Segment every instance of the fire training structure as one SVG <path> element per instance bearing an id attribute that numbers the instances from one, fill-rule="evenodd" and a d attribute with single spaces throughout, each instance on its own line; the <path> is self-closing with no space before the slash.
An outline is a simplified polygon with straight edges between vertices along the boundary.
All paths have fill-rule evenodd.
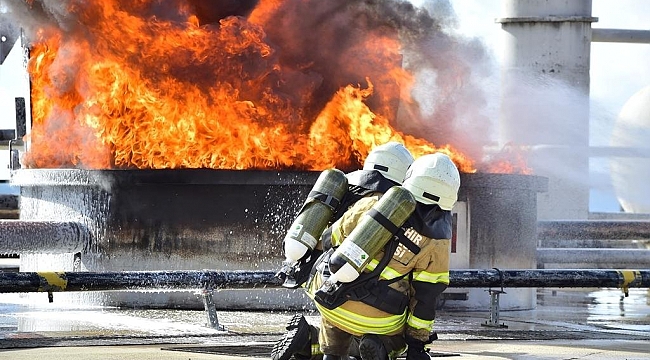
<path id="1" fill-rule="evenodd" d="M 138 170 L 38 169 L 52 165 L 49 150 L 63 144 L 38 142 L 53 137 L 43 131 L 43 122 L 52 109 L 64 109 L 62 115 L 79 114 L 80 105 L 92 126 L 109 120 L 102 129 L 112 128 L 123 136 L 136 128 L 123 128 L 126 116 L 136 123 L 141 136 L 159 134 L 148 127 L 166 116 L 155 116 L 167 99 L 158 99 L 145 85 L 137 91 L 117 91 L 132 94 L 136 100 L 125 106 L 109 92 L 90 91 L 99 98 L 80 102 L 66 91 L 45 94 L 52 84 L 49 77 L 32 78 L 34 99 L 24 94 L 15 101 L 25 126 L 16 126 L 15 141 L 9 143 L 13 184 L 21 187 L 20 219 L 0 221 L 0 247 L 4 252 L 21 253 L 21 272 L 66 272 L 71 277 L 98 274 L 128 278 L 124 271 L 265 271 L 278 269 L 282 260 L 282 239 L 290 222 L 319 173 L 306 171 L 177 169 L 147 170 L 151 163 L 129 162 L 134 154 L 142 161 L 161 160 L 132 150 L 138 145 L 115 139 L 102 139 L 124 157 L 107 159 L 106 152 L 98 151 L 101 167 L 143 167 Z M 452 247 L 452 269 L 510 268 L 534 269 L 536 265 L 537 194 L 549 190 L 547 180 L 537 176 L 465 172 L 463 176 L 458 206 L 454 210 L 456 229 Z M 70 301 L 113 306 L 196 307 L 194 294 L 180 289 L 188 289 L 187 283 L 178 283 L 166 291 L 147 294 L 135 293 L 132 286 L 116 287 L 131 290 L 122 292 L 98 291 L 65 294 Z M 375 117 L 363 101 L 374 91 L 369 80 L 367 88 L 344 87 L 334 94 L 325 94 L 329 101 L 314 128 L 334 137 L 354 131 L 363 134 L 367 124 L 349 124 L 334 135 L 326 125 L 350 119 L 326 111 L 340 103 L 357 106 L 354 120 L 372 118 L 375 123 L 389 124 L 389 112 Z M 167 50 L 137 57 L 136 66 L 151 61 L 156 65 L 144 69 L 116 66 L 121 61 L 102 62 L 106 58 L 83 50 L 60 60 L 87 65 L 103 64 L 98 74 L 121 75 L 119 89 L 135 89 L 128 81 L 136 74 L 147 74 L 164 60 L 179 60 L 173 69 L 184 73 L 187 64 L 182 56 L 175 57 Z M 257 133 L 259 120 L 282 101 L 278 97 L 264 106 L 244 101 L 229 102 L 236 116 L 227 118 L 205 139 L 205 144 L 234 150 L 214 138 L 241 134 L 237 116 L 252 114 L 251 133 Z M 249 308 L 295 304 L 296 291 L 274 296 L 231 296 L 221 291 L 219 306 Z M 35 109 L 41 132 L 32 132 L 32 150 L 42 150 L 41 157 L 31 154 L 31 169 L 19 169 L 12 148 L 32 125 L 30 109 Z M 255 24 L 246 34 L 255 37 L 250 53 L 261 64 L 267 64 L 269 48 L 256 29 L 274 16 L 260 16 L 257 24 L 242 23 L 242 18 L 230 18 L 218 28 L 227 30 Z M 31 62 L 32 72 L 38 74 L 58 74 L 52 66 L 58 43 L 42 43 L 35 50 L 37 61 Z M 503 304 L 505 308 L 528 309 L 535 306 L 535 291 L 521 281 Z M 205 40 L 210 47 L 218 37 L 199 26 L 198 18 L 183 25 L 192 30 L 189 38 L 182 28 L 171 27 L 176 39 Z M 483 307 L 491 301 L 478 289 L 460 289 L 470 307 Z M 531 19 L 516 12 L 501 22 L 504 27 L 520 29 L 528 37 L 527 22 Z M 78 45 L 83 46 L 107 39 L 95 26 L 115 22 L 84 19 L 94 32 L 93 42 L 81 37 Z M 190 94 L 195 84 L 210 78 L 191 71 L 176 96 Z M 118 53 L 131 50 L 130 38 L 108 38 L 106 47 Z M 394 37 L 390 36 L 359 45 L 377 49 L 397 49 Z M 554 29 L 557 23 L 580 24 L 580 29 L 589 27 L 589 17 L 583 18 L 542 19 Z M 583 188 L 562 197 L 561 202 L 579 206 L 576 212 L 583 213 Z M 187 121 L 188 114 L 207 113 L 198 101 L 178 101 L 189 108 L 179 117 Z M 171 133 L 172 144 L 182 146 L 195 143 L 184 138 L 183 127 L 166 126 L 179 132 Z M 82 139 L 99 139 L 82 136 L 63 143 L 78 150 L 106 150 L 100 146 L 82 147 Z M 155 33 L 132 31 L 152 36 L 140 42 L 153 45 L 164 38 Z M 405 75 L 399 66 L 392 71 L 378 71 L 375 77 Z M 511 110 L 508 118 L 514 130 L 519 122 L 519 113 Z M 273 137 L 290 127 L 274 127 L 265 135 Z M 220 114 L 226 108 L 218 100 L 210 110 Z M 313 161 L 329 158 L 318 146 Z M 143 104 L 139 94 L 146 94 L 148 108 L 132 111 Z M 396 52 L 389 54 L 390 63 L 402 63 Z M 417 148 L 422 144 L 407 136 L 403 138 Z M 58 128 L 66 135 L 78 135 L 64 126 Z M 53 96 L 61 102 L 55 108 L 48 102 Z M 91 164 L 92 156 L 81 151 L 87 164 Z M 237 61 L 238 57 L 228 53 L 224 60 Z M 280 140 L 304 138 L 299 136 L 280 136 Z M 287 160 L 281 151 L 273 161 Z M 115 107 L 93 107 L 95 103 L 110 104 Z M 231 125 L 233 132 L 218 131 L 227 125 Z M 107 84 L 99 80 L 95 86 L 101 90 Z M 190 48 L 178 45 L 181 56 Z M 336 151 L 340 151 L 341 143 L 332 142 Z M 231 160 L 230 169 L 242 165 Z M 511 43 L 536 45 L 537 41 Z M 154 155 L 164 149 L 147 149 Z M 159 138 L 152 138 L 150 144 L 159 144 Z M 269 158 L 257 157 L 258 165 Z M 177 155 L 174 149 L 166 148 L 167 153 Z M 286 113 L 287 119 L 301 112 Z M 533 270 L 526 270 L 526 276 L 534 276 Z M 327 138 L 315 132 L 315 139 Z M 580 157 L 578 169 L 585 169 Z M 378 91 L 383 81 L 375 81 Z M 75 81 L 60 81 L 64 86 Z M 151 281 L 151 288 L 161 284 Z M 59 120 L 67 116 L 50 116 Z M 232 68 L 241 69 L 238 62 Z M 571 201 L 577 195 L 581 201 Z"/>
<path id="2" fill-rule="evenodd" d="M 13 183 L 21 187 L 21 219 L 0 221 L 0 249 L 21 254 L 21 271 L 87 271 L 91 272 L 189 270 L 204 269 L 254 271 L 279 269 L 283 260 L 282 239 L 320 172 L 210 170 L 206 169 L 165 170 L 132 170 L 19 169 L 14 171 Z M 505 174 L 462 174 L 458 206 L 454 211 L 456 229 L 451 251 L 452 268 L 472 269 L 491 268 L 514 268 L 531 269 L 536 267 L 536 194 L 545 190 L 545 179 L 536 176 Z M 111 306 L 194 307 L 201 306 L 194 294 L 174 291 L 143 295 L 121 292 L 67 294 L 70 301 Z M 223 306 L 259 308 L 285 306 L 289 298 L 298 308 L 308 302 L 301 291 L 288 291 L 245 296 L 220 292 Z M 534 290 L 521 289 L 522 293 L 503 303 L 506 308 L 534 308 Z M 465 307 L 485 306 L 489 303 L 482 291 L 463 290 Z"/>

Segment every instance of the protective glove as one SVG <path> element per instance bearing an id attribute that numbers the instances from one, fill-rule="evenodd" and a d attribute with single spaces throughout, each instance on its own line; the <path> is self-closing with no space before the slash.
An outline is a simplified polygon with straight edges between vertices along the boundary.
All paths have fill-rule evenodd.
<path id="1" fill-rule="evenodd" d="M 427 350 L 425 350 L 425 346 L 428 342 L 421 341 L 410 336 L 406 334 L 405 339 L 407 346 L 406 360 L 431 360 Z"/>

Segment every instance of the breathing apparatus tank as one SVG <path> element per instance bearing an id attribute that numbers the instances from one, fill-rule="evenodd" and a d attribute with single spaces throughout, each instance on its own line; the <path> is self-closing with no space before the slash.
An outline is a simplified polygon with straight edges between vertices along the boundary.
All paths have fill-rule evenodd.
<path id="1" fill-rule="evenodd" d="M 399 227 L 403 225 L 415 209 L 416 201 L 412 194 L 402 186 L 395 186 L 388 190 L 373 206 L 369 211 L 364 214 L 357 225 L 350 234 L 333 253 L 329 260 L 330 277 L 324 282 L 320 290 L 328 293 L 334 291 L 338 282 L 347 283 L 355 280 L 369 263 L 384 247 L 393 236 Z"/>
<path id="2" fill-rule="evenodd" d="M 329 169 L 322 171 L 316 182 L 309 193 L 308 197 L 288 231 L 284 239 L 284 252 L 286 259 L 284 264 L 290 266 L 297 262 L 314 249 L 321 235 L 328 225 L 333 215 L 334 211 L 347 191 L 348 187 L 347 179 L 342 171 L 335 169 Z"/>

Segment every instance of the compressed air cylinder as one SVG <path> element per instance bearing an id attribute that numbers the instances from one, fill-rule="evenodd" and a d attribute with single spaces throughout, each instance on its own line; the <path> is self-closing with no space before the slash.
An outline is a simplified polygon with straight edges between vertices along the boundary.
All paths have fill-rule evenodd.
<path id="1" fill-rule="evenodd" d="M 319 176 L 302 208 L 290 228 L 284 239 L 284 249 L 286 261 L 290 263 L 296 262 L 315 247 L 319 238 L 328 225 L 333 215 L 335 209 L 348 189 L 348 184 L 347 179 L 342 171 L 335 169 L 329 169 L 322 172 Z"/>
<path id="2" fill-rule="evenodd" d="M 379 253 L 393 236 L 392 232 L 379 222 L 370 211 L 363 215 L 355 228 L 330 257 L 329 264 L 331 275 L 328 281 L 332 283 L 339 282 L 349 282 L 355 280 L 372 259 Z M 403 225 L 415 209 L 416 201 L 408 190 L 399 185 L 388 190 L 372 208 L 398 228 Z"/>

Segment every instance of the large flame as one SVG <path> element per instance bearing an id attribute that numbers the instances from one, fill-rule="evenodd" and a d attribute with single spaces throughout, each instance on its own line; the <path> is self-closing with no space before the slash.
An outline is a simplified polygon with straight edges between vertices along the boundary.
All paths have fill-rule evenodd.
<path id="1" fill-rule="evenodd" d="M 29 135 L 30 147 L 23 162 L 29 167 L 45 168 L 72 167 L 99 169 L 120 168 L 160 169 L 166 168 L 267 169 L 320 170 L 333 167 L 350 170 L 359 166 L 373 146 L 392 140 L 404 143 L 416 156 L 437 151 L 448 153 L 463 172 L 475 172 L 475 162 L 449 144 L 432 144 L 419 136 L 402 133 L 392 126 L 399 102 L 406 101 L 413 76 L 401 67 L 401 43 L 396 33 L 384 30 L 367 32 L 342 53 L 336 54 L 341 73 L 354 73 L 364 80 L 329 86 L 334 82 L 318 74 L 318 65 L 307 54 L 301 59 L 300 42 L 293 43 L 280 36 L 269 39 L 270 25 L 277 22 L 285 2 L 280 0 L 261 1 L 247 16 L 227 16 L 214 23 L 202 23 L 190 6 L 179 0 L 165 5 L 173 8 L 173 16 L 160 18 L 145 11 L 153 5 L 166 3 L 153 0 L 97 0 L 93 1 L 69 1 L 67 11 L 74 20 L 65 27 L 42 27 L 32 46 L 29 67 L 32 83 L 33 125 Z M 307 33 L 302 43 L 310 41 Z"/>

